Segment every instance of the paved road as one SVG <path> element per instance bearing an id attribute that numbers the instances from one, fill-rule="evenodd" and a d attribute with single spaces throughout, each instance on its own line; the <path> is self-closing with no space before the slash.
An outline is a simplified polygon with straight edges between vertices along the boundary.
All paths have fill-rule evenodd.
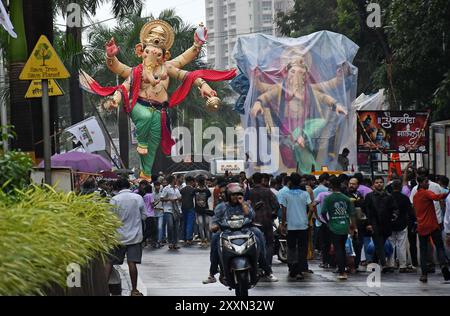
<path id="1" fill-rule="evenodd" d="M 450 282 L 444 282 L 440 272 L 429 276 L 428 284 L 419 283 L 419 274 L 389 274 L 381 276 L 381 288 L 368 288 L 366 280 L 370 273 L 360 273 L 350 276 L 348 280 L 344 282 L 336 280 L 336 274 L 319 268 L 317 260 L 310 262 L 310 268 L 315 272 L 303 281 L 297 282 L 287 282 L 287 266 L 281 263 L 274 257 L 273 273 L 279 278 L 279 282 L 273 283 L 260 283 L 248 293 L 252 296 L 313 296 L 342 295 L 347 296 L 354 295 L 363 296 L 410 295 L 450 295 Z M 154 250 L 148 248 L 144 249 L 143 261 L 139 268 L 139 277 L 138 288 L 144 295 L 153 296 L 233 296 L 234 293 L 218 282 L 213 284 L 204 285 L 201 281 L 206 278 L 209 266 L 209 249 L 202 249 L 197 246 L 186 248 L 182 247 L 179 251 L 173 252 L 165 248 Z M 128 295 L 127 286 L 129 279 L 127 273 L 127 266 L 123 265 L 120 272 L 124 278 L 122 282 L 124 289 L 124 295 Z"/>

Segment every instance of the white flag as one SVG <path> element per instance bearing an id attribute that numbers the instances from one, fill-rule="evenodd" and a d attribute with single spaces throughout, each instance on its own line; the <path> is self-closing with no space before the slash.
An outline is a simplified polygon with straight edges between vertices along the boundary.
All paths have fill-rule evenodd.
<path id="1" fill-rule="evenodd" d="M 91 153 L 97 151 L 101 151 L 106 149 L 106 144 L 104 135 L 95 117 L 91 117 L 66 129 L 65 131 L 69 132 L 75 136 L 77 140 L 81 143 L 86 151 Z"/>
<path id="2" fill-rule="evenodd" d="M 4 28 L 13 38 L 17 38 L 17 34 L 14 32 L 14 28 L 7 13 L 2 1 L 0 1 L 0 23 Z"/>

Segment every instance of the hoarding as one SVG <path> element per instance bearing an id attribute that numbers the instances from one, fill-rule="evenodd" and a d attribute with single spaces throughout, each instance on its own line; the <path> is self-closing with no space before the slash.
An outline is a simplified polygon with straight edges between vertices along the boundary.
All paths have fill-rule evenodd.
<path id="1" fill-rule="evenodd" d="M 404 111 L 357 111 L 357 149 L 359 153 L 364 152 L 399 153 L 428 153 L 429 131 L 428 126 L 429 122 L 430 112 Z"/>

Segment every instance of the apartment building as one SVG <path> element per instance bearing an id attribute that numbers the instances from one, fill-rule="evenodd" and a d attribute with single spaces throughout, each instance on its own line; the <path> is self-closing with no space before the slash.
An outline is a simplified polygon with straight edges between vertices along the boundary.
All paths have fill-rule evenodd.
<path id="1" fill-rule="evenodd" d="M 217 69 L 227 69 L 236 66 L 232 56 L 232 52 L 238 36 L 240 35 L 256 33 L 262 33 L 270 35 L 277 35 L 278 33 L 274 21 L 276 14 L 280 11 L 285 12 L 291 10 L 294 5 L 294 0 L 205 0 L 206 16 L 206 24 L 209 36 L 207 50 L 207 61 Z"/>

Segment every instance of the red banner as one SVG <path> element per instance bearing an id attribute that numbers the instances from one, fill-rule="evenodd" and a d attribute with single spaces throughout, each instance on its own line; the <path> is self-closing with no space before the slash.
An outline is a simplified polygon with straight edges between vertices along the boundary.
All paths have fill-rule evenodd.
<path id="1" fill-rule="evenodd" d="M 366 152 L 375 151 L 383 153 L 427 153 L 429 141 L 429 128 L 428 128 L 430 112 L 402 111 L 357 111 L 357 148 L 358 152 Z"/>

